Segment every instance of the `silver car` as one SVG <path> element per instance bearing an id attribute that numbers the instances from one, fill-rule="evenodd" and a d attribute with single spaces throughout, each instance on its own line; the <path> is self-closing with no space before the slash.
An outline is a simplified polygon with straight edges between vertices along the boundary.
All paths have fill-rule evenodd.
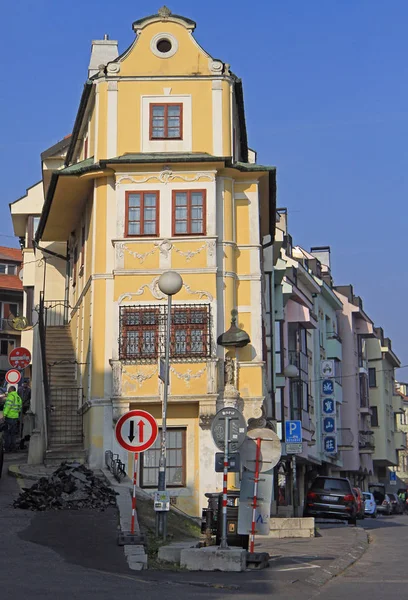
<path id="1" fill-rule="evenodd" d="M 363 492 L 363 498 L 365 505 L 365 515 L 370 516 L 373 518 L 377 518 L 377 507 L 373 494 L 369 492 Z"/>

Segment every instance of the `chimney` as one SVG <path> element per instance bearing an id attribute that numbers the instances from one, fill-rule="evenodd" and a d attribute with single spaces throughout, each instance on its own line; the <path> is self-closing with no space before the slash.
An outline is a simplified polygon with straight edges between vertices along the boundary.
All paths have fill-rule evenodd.
<path id="1" fill-rule="evenodd" d="M 92 40 L 91 55 L 88 70 L 88 77 L 91 77 L 96 74 L 99 70 L 100 65 L 107 65 L 108 62 L 115 60 L 118 56 L 118 41 L 109 39 L 109 35 L 105 34 L 103 40 Z"/>
<path id="2" fill-rule="evenodd" d="M 322 265 L 327 266 L 330 272 L 331 269 L 331 261 L 330 252 L 331 254 L 330 246 L 325 246 L 323 247 L 312 247 L 310 251 L 311 254 L 320 261 Z"/>

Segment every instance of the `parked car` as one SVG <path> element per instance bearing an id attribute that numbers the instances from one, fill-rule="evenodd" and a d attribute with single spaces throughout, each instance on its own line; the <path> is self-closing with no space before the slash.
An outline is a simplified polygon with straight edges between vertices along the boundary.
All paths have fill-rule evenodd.
<path id="1" fill-rule="evenodd" d="M 402 502 L 396 493 L 388 493 L 389 499 L 390 497 L 391 506 L 391 510 L 393 514 L 403 514 L 404 510 L 404 507 Z"/>
<path id="2" fill-rule="evenodd" d="M 357 504 L 357 518 L 362 519 L 364 519 L 365 513 L 365 508 L 361 489 L 357 487 L 353 487 L 353 492 L 356 498 Z"/>
<path id="3" fill-rule="evenodd" d="M 310 517 L 347 520 L 351 524 L 356 524 L 357 514 L 357 502 L 352 490 L 352 487 L 349 480 L 345 478 L 318 476 L 313 482 L 307 494 L 305 503 L 304 512 L 304 517 Z"/>
<path id="4" fill-rule="evenodd" d="M 365 515 L 370 516 L 373 518 L 377 518 L 377 507 L 373 494 L 369 492 L 363 492 L 363 498 L 365 506 Z"/>
<path id="5" fill-rule="evenodd" d="M 383 514 L 390 515 L 392 511 L 391 502 L 390 498 L 389 498 L 388 494 L 381 495 L 375 492 L 374 491 L 374 496 L 377 506 L 377 512 Z"/>

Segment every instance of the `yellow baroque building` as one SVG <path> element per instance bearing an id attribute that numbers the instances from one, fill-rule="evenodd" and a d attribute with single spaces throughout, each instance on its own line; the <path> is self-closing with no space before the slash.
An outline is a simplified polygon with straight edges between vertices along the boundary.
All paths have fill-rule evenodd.
<path id="1" fill-rule="evenodd" d="M 116 444 L 114 429 L 117 419 L 132 408 L 146 409 L 161 423 L 163 390 L 159 375 L 159 359 L 163 356 L 167 298 L 158 288 L 158 278 L 169 269 L 181 274 L 184 286 L 173 298 L 168 416 L 167 485 L 174 504 L 196 516 L 204 504 L 204 492 L 220 489 L 222 477 L 214 472 L 215 447 L 210 432 L 211 419 L 225 403 L 241 408 L 247 420 L 261 418 L 270 399 L 266 388 L 262 256 L 262 240 L 269 235 L 272 241 L 275 228 L 275 169 L 256 164 L 254 151 L 248 150 L 242 84 L 226 63 L 211 57 L 193 38 L 195 23 L 162 7 L 157 14 L 134 22 L 135 42 L 119 57 L 116 42 L 108 39 L 93 42 L 89 71 L 63 166 L 44 177 L 44 204 L 36 235 L 37 247 L 63 242 L 67 244 L 67 271 L 59 303 L 49 304 L 45 282 L 42 305 L 46 312 L 46 363 L 50 365 L 50 354 L 62 360 L 54 362 L 54 377 L 45 388 L 45 457 L 79 442 L 68 429 L 83 427 L 83 448 L 90 466 L 102 466 L 106 450 L 119 455 L 132 474 L 132 458 Z M 142 456 L 138 484 L 150 491 L 157 488 L 159 442 Z M 246 347 L 227 351 L 216 340 L 230 327 L 232 311 L 237 310 L 237 326 L 246 331 L 251 341 Z M 60 406 L 64 388 L 75 390 L 80 420 L 68 416 L 69 408 Z M 60 370 L 63 362 L 73 364 L 72 381 L 67 381 L 69 370 Z M 57 420 L 58 412 L 66 417 L 64 424 Z M 41 361 L 41 352 L 35 353 L 34 361 Z"/>

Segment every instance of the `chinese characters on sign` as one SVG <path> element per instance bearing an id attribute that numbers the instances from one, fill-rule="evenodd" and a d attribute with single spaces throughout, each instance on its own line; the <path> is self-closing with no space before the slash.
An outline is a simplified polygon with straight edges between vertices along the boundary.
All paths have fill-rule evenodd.
<path id="1" fill-rule="evenodd" d="M 322 411 L 322 422 L 323 444 L 323 449 L 326 454 L 335 454 L 337 451 L 336 424 L 336 401 L 334 395 L 334 365 L 334 360 L 321 360 L 321 373 L 323 378 L 321 385 Z"/>

